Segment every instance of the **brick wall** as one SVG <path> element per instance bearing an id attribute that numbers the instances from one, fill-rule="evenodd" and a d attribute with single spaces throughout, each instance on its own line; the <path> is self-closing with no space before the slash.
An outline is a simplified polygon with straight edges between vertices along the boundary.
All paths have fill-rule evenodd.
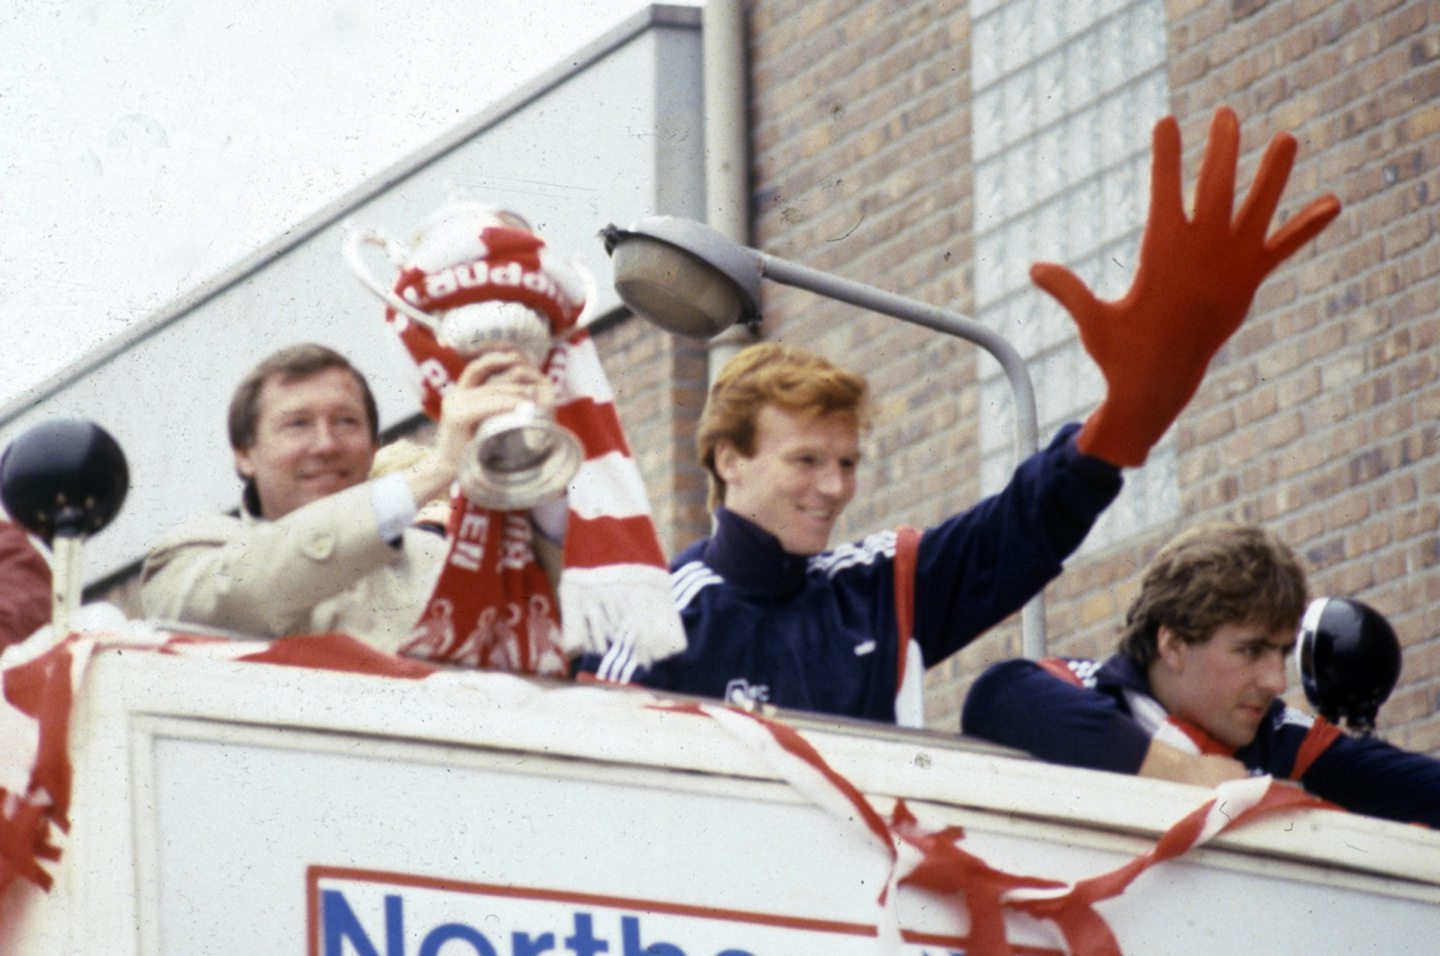
<path id="1" fill-rule="evenodd" d="M 1391 618 L 1406 649 L 1402 685 L 1382 712 L 1381 730 L 1402 746 L 1440 754 L 1440 628 L 1437 538 L 1440 453 L 1436 428 L 1440 383 L 1432 347 L 1440 333 L 1440 241 L 1436 240 L 1440 150 L 1440 3 L 1282 3 L 1170 4 L 1173 59 L 1170 74 L 1173 106 L 1195 140 L 1213 103 L 1231 102 L 1245 120 L 1246 171 L 1272 133 L 1285 128 L 1298 136 L 1302 150 L 1280 215 L 1292 213 L 1304 197 L 1332 190 L 1346 206 L 1339 220 L 1266 286 L 1243 330 L 1220 356 L 1202 392 L 1178 427 L 1185 514 L 1256 520 L 1277 532 L 1302 554 L 1316 594 L 1346 594 L 1368 602 Z"/>
<path id="2" fill-rule="evenodd" d="M 1113 643 L 1117 619 L 1136 587 L 1136 573 L 1171 534 L 1194 520 L 1232 518 L 1259 521 L 1282 535 L 1305 558 L 1316 593 L 1355 595 L 1390 616 L 1407 648 L 1403 683 L 1382 714 L 1382 732 L 1401 745 L 1440 754 L 1440 456 L 1437 452 L 1440 371 L 1431 347 L 1440 332 L 1440 258 L 1435 197 L 1440 184 L 1440 2 L 1365 3 L 1172 0 L 1167 5 L 1170 102 L 1186 136 L 1186 180 L 1191 183 L 1211 111 L 1221 102 L 1233 105 L 1243 120 L 1241 183 L 1248 184 L 1262 147 L 1277 130 L 1293 131 L 1302 147 L 1279 217 L 1321 192 L 1334 191 L 1346 205 L 1340 220 L 1265 285 L 1244 328 L 1217 358 L 1200 393 L 1176 427 L 1182 518 L 1075 561 L 1047 593 L 1050 645 L 1063 653 L 1105 654 Z M 883 3 L 878 0 L 754 0 L 749 9 L 754 244 L 774 254 L 963 313 L 972 310 L 973 262 L 968 7 L 958 2 Z M 768 283 L 765 290 L 766 336 L 803 343 L 869 374 L 878 398 L 875 426 L 867 441 L 861 492 L 838 533 L 846 539 L 899 522 L 927 524 L 976 499 L 977 416 L 973 348 Z M 1012 620 L 929 674 L 929 723 L 953 730 L 964 691 L 980 666 L 1019 652 L 1019 624 Z"/>

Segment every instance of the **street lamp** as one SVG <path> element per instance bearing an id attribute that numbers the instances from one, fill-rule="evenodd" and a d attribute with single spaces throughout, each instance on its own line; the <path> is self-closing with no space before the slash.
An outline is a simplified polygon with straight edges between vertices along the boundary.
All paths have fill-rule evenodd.
<path id="1" fill-rule="evenodd" d="M 989 352 L 999 363 L 1011 387 L 1015 406 L 1016 453 L 1022 460 L 1039 447 L 1035 397 L 1027 366 L 1015 348 L 995 331 L 961 315 L 787 261 L 741 245 L 702 223 L 677 217 L 647 217 L 625 229 L 610 225 L 600 233 L 613 262 L 614 284 L 619 297 L 633 311 L 665 330 L 696 338 L 714 337 L 737 323 L 759 325 L 760 279 L 764 278 L 970 341 Z M 1044 656 L 1046 644 L 1043 595 L 1036 595 L 1022 610 L 1023 653 L 1034 660 Z"/>

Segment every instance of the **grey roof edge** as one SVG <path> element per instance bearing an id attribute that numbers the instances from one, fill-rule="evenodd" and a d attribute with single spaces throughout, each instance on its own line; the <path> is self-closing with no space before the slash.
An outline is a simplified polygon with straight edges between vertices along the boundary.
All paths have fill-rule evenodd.
<path id="1" fill-rule="evenodd" d="M 341 220 L 346 214 L 446 155 L 653 27 L 700 30 L 703 10 L 698 6 L 652 4 L 558 61 L 556 64 L 434 141 L 383 169 L 203 282 L 157 309 L 148 317 L 0 406 L 0 429 L 93 370 L 108 363 L 213 298 L 264 268 L 267 264 Z"/>

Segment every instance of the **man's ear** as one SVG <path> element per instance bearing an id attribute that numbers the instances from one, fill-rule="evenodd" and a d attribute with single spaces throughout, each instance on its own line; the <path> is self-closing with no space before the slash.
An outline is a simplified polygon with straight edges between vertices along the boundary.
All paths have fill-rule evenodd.
<path id="1" fill-rule="evenodd" d="M 1181 663 L 1181 657 L 1184 646 L 1184 642 L 1176 632 L 1167 625 L 1159 625 L 1156 635 L 1157 659 L 1173 670 L 1178 669 Z"/>
<path id="2" fill-rule="evenodd" d="M 253 479 L 255 476 L 255 469 L 248 449 L 243 450 L 239 449 L 233 450 L 236 470 L 243 479 Z"/>
<path id="3" fill-rule="evenodd" d="M 719 438 L 716 443 L 714 454 L 715 468 L 718 475 L 727 485 L 731 483 L 734 477 L 738 461 L 742 456 L 739 450 L 732 441 L 726 438 Z"/>

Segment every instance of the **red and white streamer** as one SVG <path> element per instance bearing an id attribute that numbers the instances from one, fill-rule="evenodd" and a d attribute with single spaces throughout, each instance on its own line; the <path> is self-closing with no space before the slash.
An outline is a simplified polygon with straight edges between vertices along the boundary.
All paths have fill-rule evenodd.
<path id="1" fill-rule="evenodd" d="M 827 764 L 821 754 L 793 728 L 749 712 L 715 704 L 660 705 L 665 709 L 709 717 L 755 753 L 802 795 L 848 826 L 862 830 L 885 848 L 890 862 L 878 900 L 877 932 L 881 953 L 898 954 L 903 944 L 897 909 L 897 886 L 912 886 L 947 896 L 969 916 L 967 951 L 984 954 L 1012 954 L 1005 923 L 1006 913 L 1024 914 L 1054 924 L 1070 953 L 1120 956 L 1119 943 L 1095 905 L 1122 894 L 1139 875 L 1156 864 L 1176 858 L 1230 830 L 1269 814 L 1303 808 L 1339 809 L 1329 803 L 1265 776 L 1223 783 L 1212 798 L 1173 825 L 1150 850 L 1110 872 L 1072 883 L 1004 872 L 959 847 L 965 836 L 961 827 L 932 828 L 922 824 L 900 798 L 887 823 L 858 788 Z"/>
<path id="2" fill-rule="evenodd" d="M 68 832 L 72 774 L 68 747 L 71 711 L 93 653 L 103 650 L 124 650 L 296 666 L 409 679 L 428 677 L 436 667 L 382 653 L 349 636 L 335 634 L 288 637 L 265 643 L 233 642 L 217 638 L 170 634 L 136 628 L 127 633 L 96 636 L 75 633 L 53 644 L 47 627 L 22 644 L 8 648 L 0 659 L 0 895 L 17 879 L 24 879 L 48 891 L 53 879 L 43 864 L 60 860 L 59 835 Z"/>
<path id="3" fill-rule="evenodd" d="M 720 704 L 646 704 L 662 709 L 707 717 L 766 762 L 781 778 L 847 828 L 880 846 L 885 861 L 874 913 L 880 953 L 899 953 L 905 941 L 898 917 L 898 888 L 907 885 L 947 897 L 969 917 L 968 951 L 987 954 L 1012 952 L 1005 924 L 1006 914 L 1023 914 L 1053 924 L 1071 953 L 1118 955 L 1118 941 L 1095 905 L 1122 894 L 1141 873 L 1264 815 L 1302 808 L 1334 808 L 1294 787 L 1260 777 L 1222 784 L 1215 796 L 1174 824 L 1151 849 L 1112 871 L 1072 883 L 1001 871 L 961 847 L 965 832 L 959 827 L 931 827 L 918 820 L 902 798 L 886 820 L 853 783 L 835 770 L 803 735 L 786 724 Z M 46 630 L 0 657 L 0 843 L 0 893 L 19 878 L 48 890 L 53 880 L 45 865 L 60 859 L 59 834 L 68 832 L 72 773 L 68 752 L 70 711 L 94 652 L 117 649 L 311 668 L 414 680 L 447 674 L 428 664 L 381 653 L 348 636 L 335 634 L 293 636 L 259 644 L 135 629 L 125 633 L 97 635 L 73 634 L 50 647 Z"/>

